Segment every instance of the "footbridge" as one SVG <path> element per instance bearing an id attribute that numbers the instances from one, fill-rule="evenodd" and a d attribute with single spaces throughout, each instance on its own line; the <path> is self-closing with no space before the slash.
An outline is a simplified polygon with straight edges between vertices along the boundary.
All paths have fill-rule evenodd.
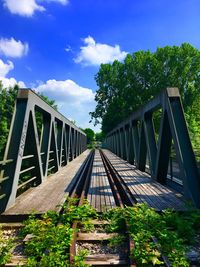
<path id="1" fill-rule="evenodd" d="M 86 136 L 83 131 L 50 106 L 31 90 L 19 89 L 4 157 L 0 164 L 1 171 L 0 182 L 0 220 L 19 220 L 20 217 L 27 216 L 34 211 L 40 215 L 49 210 L 59 210 L 60 205 L 64 202 L 67 196 L 86 198 L 92 206 L 100 212 L 119 206 L 131 205 L 144 202 L 159 211 L 168 208 L 172 208 L 176 210 L 186 210 L 188 200 L 196 208 L 200 208 L 200 178 L 199 171 L 191 143 L 178 89 L 174 88 L 166 88 L 156 97 L 121 123 L 108 134 L 105 140 L 104 149 L 92 151 L 88 150 Z M 178 177 L 170 175 L 170 154 L 172 147 L 177 159 L 177 169 L 179 173 Z M 158 122 L 160 130 L 155 131 L 154 121 Z"/>

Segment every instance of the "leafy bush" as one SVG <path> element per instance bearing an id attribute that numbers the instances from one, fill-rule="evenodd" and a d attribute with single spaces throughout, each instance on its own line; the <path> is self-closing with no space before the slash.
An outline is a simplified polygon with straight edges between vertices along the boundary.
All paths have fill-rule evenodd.
<path id="1" fill-rule="evenodd" d="M 29 219 L 24 222 L 24 227 L 21 232 L 21 233 L 24 238 L 27 234 L 31 235 L 29 241 L 25 245 L 25 253 L 28 257 L 27 266 L 32 267 L 38 266 L 45 267 L 56 267 L 69 266 L 69 251 L 74 231 L 78 230 L 71 228 L 73 222 L 76 221 L 88 227 L 91 219 L 96 217 L 96 211 L 85 201 L 82 206 L 78 207 L 76 205 L 77 199 L 71 199 L 69 198 L 63 207 L 64 212 L 61 214 L 51 211 L 48 212 L 39 219 L 35 218 L 32 214 Z M 82 253 L 77 255 L 75 259 L 75 266 L 81 267 L 85 267 L 83 258 L 87 253 Z"/>
<path id="2" fill-rule="evenodd" d="M 5 236 L 3 235 L 3 231 L 0 225 L 0 266 L 4 265 L 6 263 L 10 260 L 11 256 L 11 249 L 13 246 L 13 239 L 5 239 Z"/>
<path id="3" fill-rule="evenodd" d="M 196 211 L 197 212 L 190 211 L 180 214 L 171 210 L 166 210 L 161 214 L 157 213 L 154 209 L 150 208 L 145 204 L 138 204 L 133 207 L 127 207 L 123 209 L 118 208 L 111 210 L 103 216 L 111 222 L 107 227 L 107 231 L 112 232 L 124 230 L 127 221 L 128 226 L 128 230 L 134 242 L 135 246 L 131 253 L 131 257 L 137 262 L 138 266 L 147 266 L 149 267 L 154 265 L 165 266 L 161 256 L 161 253 L 167 257 L 172 267 L 189 267 L 189 263 L 186 257 L 186 253 L 188 246 L 194 239 L 194 235 L 200 231 L 200 213 Z"/>
<path id="4" fill-rule="evenodd" d="M 185 256 L 188 249 L 188 245 L 193 243 L 194 236 L 200 233 L 200 212 L 196 211 L 190 211 L 179 213 L 172 210 L 166 210 L 160 214 L 153 209 L 144 204 L 138 204 L 133 207 L 117 208 L 103 214 L 101 218 L 109 221 L 109 224 L 105 226 L 106 232 L 125 232 L 128 230 L 135 245 L 131 252 L 131 257 L 137 262 L 138 266 L 146 266 L 150 267 L 155 265 L 164 266 L 163 259 L 161 253 L 167 257 L 172 267 L 189 267 L 189 263 Z M 82 228 L 82 231 L 89 231 L 93 229 L 92 219 L 98 218 L 96 211 L 85 201 L 81 207 L 76 206 L 78 199 L 74 199 L 68 198 L 66 202 L 62 207 L 64 212 L 61 215 L 53 211 L 49 211 L 38 220 L 33 214 L 24 223 L 24 227 L 21 232 L 22 238 L 29 234 L 31 239 L 25 243 L 25 253 L 28 257 L 27 267 L 55 267 L 70 266 L 69 259 L 70 258 L 69 251 L 74 231 L 78 231 L 78 229 L 72 229 L 72 223 L 76 221 L 78 226 Z M 12 240 L 6 241 L 3 237 L 2 231 L 0 231 L 0 263 L 1 265 L 10 259 L 11 254 Z M 87 255 L 87 251 L 83 250 L 78 253 L 75 258 L 74 267 L 87 267 L 88 265 L 84 263 L 84 259 Z M 123 241 L 123 235 L 115 237 L 110 240 L 110 246 L 115 246 Z"/>

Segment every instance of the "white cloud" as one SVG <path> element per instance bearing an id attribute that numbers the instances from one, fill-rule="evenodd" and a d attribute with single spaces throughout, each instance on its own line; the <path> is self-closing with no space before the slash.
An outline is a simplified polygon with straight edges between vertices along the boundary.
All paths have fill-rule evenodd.
<path id="1" fill-rule="evenodd" d="M 13 86 L 17 84 L 20 86 L 18 87 L 26 87 L 24 83 L 24 82 L 21 81 L 17 82 L 15 78 L 8 78 L 6 77 L 9 72 L 13 69 L 14 69 L 14 64 L 10 61 L 9 61 L 6 63 L 4 63 L 0 58 L 0 80 L 5 88 L 10 87 L 8 86 Z"/>
<path id="2" fill-rule="evenodd" d="M 8 57 L 21 57 L 27 54 L 29 49 L 28 43 L 23 43 L 19 40 L 20 41 L 17 41 L 13 38 L 9 39 L 5 38 L 1 38 L 0 41 L 0 53 L 3 54 Z"/>
<path id="3" fill-rule="evenodd" d="M 45 83 L 38 86 L 37 89 L 38 91 L 52 94 L 57 100 L 57 101 L 61 102 L 66 100 L 77 104 L 90 101 L 94 99 L 94 95 L 91 89 L 85 88 L 80 86 L 73 81 L 71 80 L 58 81 L 54 79 L 50 80 L 49 80 Z"/>
<path id="4" fill-rule="evenodd" d="M 42 84 L 35 88 L 36 91 L 42 93 L 46 95 L 50 98 L 55 100 L 58 105 L 59 109 L 62 114 L 68 118 L 75 120 L 77 125 L 84 128 L 88 127 L 93 128 L 92 124 L 89 124 L 90 117 L 89 112 L 94 110 L 95 107 L 94 94 L 92 90 L 88 88 L 83 87 L 71 80 L 67 80 L 59 81 L 53 79 L 46 82 L 46 83 Z"/>
<path id="5" fill-rule="evenodd" d="M 89 36 L 83 40 L 85 44 L 85 46 L 83 46 L 79 49 L 81 50 L 77 57 L 73 60 L 77 63 L 82 63 L 87 66 L 90 65 L 100 65 L 101 63 L 105 63 L 112 62 L 115 60 L 119 60 L 119 61 L 123 60 L 126 56 L 128 52 L 122 51 L 120 50 L 120 46 L 118 45 L 112 46 L 105 44 L 100 43 L 96 43 L 94 39 L 90 36 Z"/>
<path id="6" fill-rule="evenodd" d="M 0 58 L 0 77 L 5 77 L 8 73 L 10 71 L 14 68 L 14 64 L 10 61 L 7 61 L 7 63 L 4 63 Z"/>
<path id="7" fill-rule="evenodd" d="M 19 87 L 22 88 L 26 88 L 26 86 L 24 82 L 23 81 L 19 81 L 17 82 L 15 78 L 10 78 L 0 77 L 0 81 L 2 82 L 4 88 L 12 87 L 16 85 L 17 83 Z"/>
<path id="8" fill-rule="evenodd" d="M 48 2 L 46 3 L 55 2 L 63 5 L 67 5 L 69 2 L 69 0 L 3 0 L 4 4 L 5 7 L 13 14 L 29 17 L 33 16 L 36 11 L 41 11 L 39 12 L 45 11 L 45 10 L 44 6 L 38 4 L 37 2 Z"/>
<path id="9" fill-rule="evenodd" d="M 42 6 L 37 4 L 36 1 L 37 0 L 4 0 L 4 6 L 8 8 L 9 11 L 13 14 L 17 14 L 23 16 L 31 17 L 34 13 L 36 11 L 45 11 L 45 8 Z"/>

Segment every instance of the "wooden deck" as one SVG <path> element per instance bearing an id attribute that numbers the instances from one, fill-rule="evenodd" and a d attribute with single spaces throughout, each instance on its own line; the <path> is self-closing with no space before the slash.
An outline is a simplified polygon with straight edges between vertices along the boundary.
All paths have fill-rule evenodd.
<path id="1" fill-rule="evenodd" d="M 17 198 L 15 204 L 3 213 L 1 216 L 23 215 L 32 214 L 30 213 L 42 214 L 50 210 L 59 211 L 60 207 L 64 202 L 69 193 L 72 186 L 76 179 L 79 169 L 89 154 L 90 150 L 86 150 L 74 160 L 68 163 L 68 165 L 62 168 L 56 173 L 46 178 L 46 179 L 43 183 L 36 187 L 32 188 L 28 190 Z"/>
<path id="2" fill-rule="evenodd" d="M 186 208 L 185 204 L 182 198 L 181 194 L 178 193 L 170 189 L 151 179 L 150 175 L 137 169 L 132 165 L 117 156 L 108 150 L 104 150 L 104 152 L 107 157 L 121 178 L 131 191 L 133 197 L 137 203 L 143 203 L 143 202 L 147 203 L 150 207 L 154 208 L 159 211 L 170 208 L 177 210 L 185 210 Z"/>
<path id="3" fill-rule="evenodd" d="M 91 206 L 95 208 L 98 212 L 101 212 L 106 211 L 112 208 L 116 207 L 115 201 L 109 182 L 99 151 L 100 150 L 95 150 L 95 154 L 94 159 L 92 171 L 90 185 L 87 198 Z"/>

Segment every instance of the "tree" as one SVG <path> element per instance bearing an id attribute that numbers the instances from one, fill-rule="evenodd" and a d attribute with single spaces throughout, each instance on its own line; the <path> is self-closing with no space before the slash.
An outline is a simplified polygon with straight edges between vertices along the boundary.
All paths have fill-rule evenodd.
<path id="1" fill-rule="evenodd" d="M 95 77 L 96 82 L 99 87 L 95 95 L 96 105 L 95 111 L 90 113 L 95 124 L 102 122 L 102 130 L 105 135 L 124 119 L 156 95 L 163 89 L 167 87 L 178 87 L 180 91 L 189 128 L 192 133 L 195 140 L 200 140 L 198 126 L 200 115 L 200 110 L 196 107 L 199 105 L 200 87 L 200 51 L 189 44 L 185 43 L 180 46 L 167 46 L 162 48 L 158 48 L 155 52 L 147 51 L 140 51 L 127 55 L 123 63 L 115 61 L 111 64 L 102 64 L 98 72 Z M 200 147 L 200 141 L 195 144 Z"/>
<path id="2" fill-rule="evenodd" d="M 7 89 L 3 88 L 1 81 L 0 83 L 0 160 L 2 157 L 4 152 L 5 146 L 7 139 L 9 131 L 11 121 L 14 107 L 15 99 L 17 94 L 18 86 L 14 86 L 12 89 L 11 87 Z"/>
<path id="3" fill-rule="evenodd" d="M 87 144 L 91 144 L 94 139 L 95 134 L 93 130 L 89 128 L 85 128 L 87 129 L 83 129 L 83 130 L 85 133 L 87 137 Z"/>
<path id="4" fill-rule="evenodd" d="M 103 133 L 101 132 L 97 133 L 95 135 L 95 140 L 98 142 L 103 142 L 103 141 L 105 137 Z"/>
<path id="5" fill-rule="evenodd" d="M 1 81 L 0 82 L 0 160 L 3 156 L 9 132 L 11 122 L 14 108 L 14 106 L 18 91 L 19 88 L 17 84 L 13 87 L 5 88 L 3 88 Z M 48 97 L 41 94 L 39 94 L 40 97 L 50 105 L 57 110 L 57 105 L 56 105 L 54 100 L 50 100 Z M 37 122 L 41 123 L 41 116 L 38 112 L 38 114 L 36 114 L 36 118 Z"/>

